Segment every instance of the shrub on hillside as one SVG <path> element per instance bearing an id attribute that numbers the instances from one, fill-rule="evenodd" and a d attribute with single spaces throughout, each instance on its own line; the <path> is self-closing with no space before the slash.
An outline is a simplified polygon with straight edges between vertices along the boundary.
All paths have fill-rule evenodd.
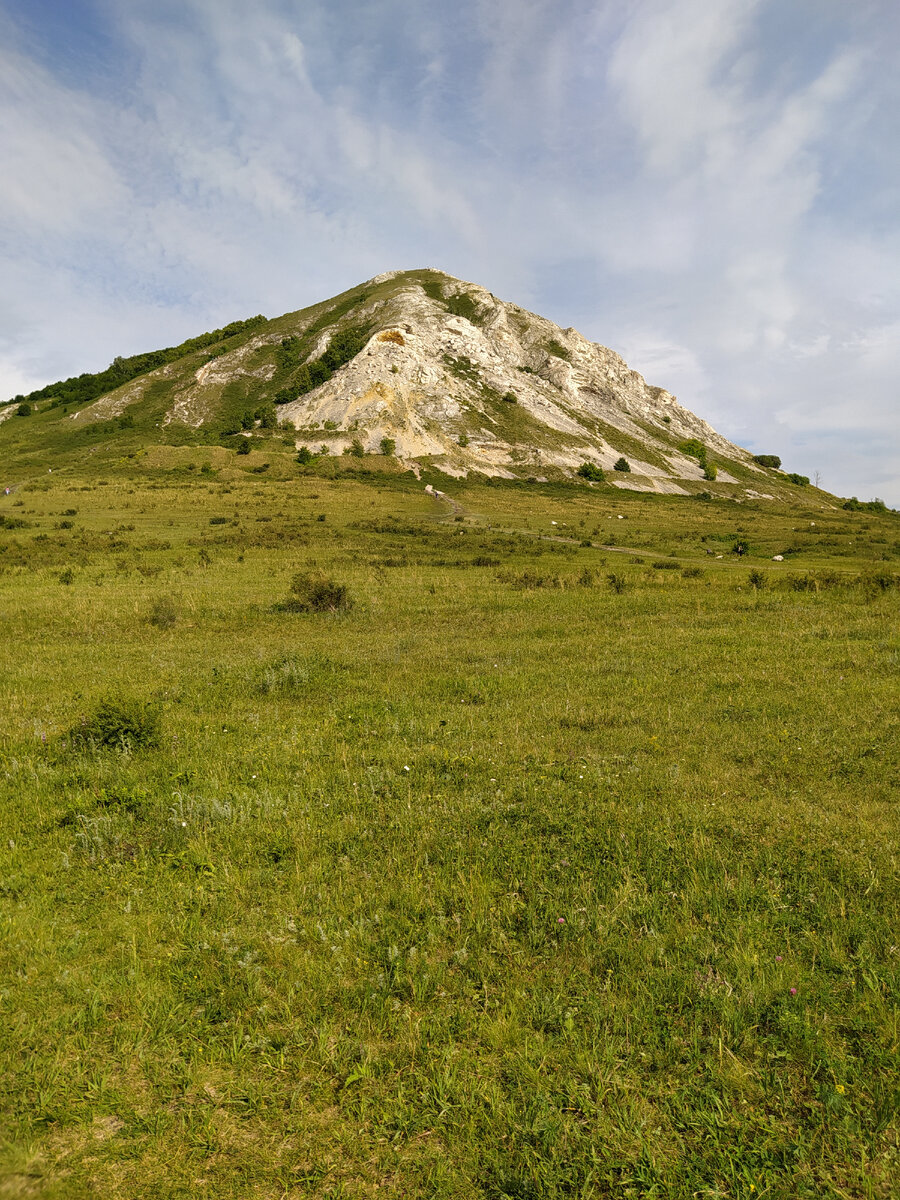
<path id="1" fill-rule="evenodd" d="M 32 415 L 32 406 L 26 402 L 22 402 L 17 407 L 15 411 L 15 415 L 21 417 L 26 417 Z"/>
<path id="2" fill-rule="evenodd" d="M 681 452 L 689 456 L 696 458 L 701 466 L 705 466 L 707 455 L 707 447 L 698 439 L 692 438 L 681 442 L 678 447 Z"/>
<path id="3" fill-rule="evenodd" d="M 613 469 L 616 471 L 630 473 L 631 469 L 630 465 L 627 459 L 623 456 L 618 459 L 614 465 Z"/>
<path id="4" fill-rule="evenodd" d="M 605 480 L 605 475 L 603 471 L 597 464 L 588 461 L 584 461 L 577 470 L 577 475 L 587 480 L 597 482 L 601 482 Z"/>
<path id="5" fill-rule="evenodd" d="M 887 512 L 887 506 L 883 500 L 876 498 L 871 501 L 860 501 L 854 496 L 843 503 L 842 508 L 848 511 Z"/>
<path id="6" fill-rule="evenodd" d="M 389 457 L 394 455 L 396 450 L 396 440 L 386 436 L 381 439 L 379 446 L 381 454 Z"/>
<path id="7" fill-rule="evenodd" d="M 809 485 L 810 481 L 809 477 L 807 477 L 798 473 L 789 473 L 787 477 L 791 482 L 797 486 L 803 487 Z"/>
<path id="8" fill-rule="evenodd" d="M 703 465 L 703 478 L 709 481 L 713 481 L 717 479 L 718 470 L 716 465 L 707 461 Z"/>
<path id="9" fill-rule="evenodd" d="M 778 470 L 781 466 L 781 460 L 779 456 L 767 454 L 753 455 L 753 461 L 759 465 Z"/>

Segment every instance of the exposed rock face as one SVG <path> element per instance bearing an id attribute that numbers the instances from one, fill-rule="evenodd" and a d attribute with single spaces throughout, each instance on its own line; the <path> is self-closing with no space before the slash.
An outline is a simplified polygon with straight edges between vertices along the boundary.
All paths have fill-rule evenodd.
<path id="1" fill-rule="evenodd" d="M 675 450 L 677 443 L 693 437 L 727 458 L 750 462 L 750 455 L 719 436 L 708 424 L 684 408 L 665 390 L 651 387 L 614 352 L 496 297 L 479 286 L 441 276 L 440 300 L 430 297 L 420 284 L 398 275 L 391 296 L 366 302 L 351 314 L 353 322 L 371 324 L 375 330 L 364 349 L 328 382 L 278 409 L 280 417 L 339 454 L 356 437 L 368 451 L 377 452 L 382 437 L 395 441 L 398 455 L 410 460 L 427 456 L 433 464 L 449 474 L 540 475 L 550 469 L 572 471 L 587 460 L 611 472 L 612 482 L 677 492 L 676 478 L 701 480 L 704 475 L 696 460 Z M 476 321 L 448 311 L 445 301 L 462 293 L 476 308 Z M 625 453 L 635 478 L 617 478 L 611 467 Z M 313 359 L 328 347 L 326 337 L 316 344 Z M 378 276 L 370 284 L 384 283 L 386 276 Z"/>
<path id="2" fill-rule="evenodd" d="M 340 453 L 358 439 L 365 451 L 377 453 L 385 437 L 395 444 L 397 456 L 411 464 L 424 460 L 448 474 L 461 475 L 473 470 L 489 475 L 545 477 L 571 473 L 586 461 L 605 469 L 609 481 L 625 487 L 671 492 L 695 489 L 705 475 L 697 458 L 678 449 L 689 438 L 704 444 L 722 483 L 736 482 L 728 466 L 760 474 L 749 453 L 727 441 L 663 389 L 650 386 L 614 352 L 515 305 L 499 300 L 482 287 L 430 270 L 386 273 L 331 301 L 270 322 L 206 363 L 179 372 L 175 363 L 143 378 L 148 381 L 164 375 L 176 385 L 163 424 L 213 425 L 221 419 L 224 398 L 238 390 L 255 402 L 277 400 L 279 422 L 297 430 L 297 443 Z M 96 402 L 97 417 L 118 413 L 141 394 L 142 379 Z M 336 350 L 354 335 L 362 348 L 345 362 Z M 319 361 L 333 364 L 317 387 L 309 372 Z M 631 473 L 614 472 L 613 465 L 624 455 Z"/>

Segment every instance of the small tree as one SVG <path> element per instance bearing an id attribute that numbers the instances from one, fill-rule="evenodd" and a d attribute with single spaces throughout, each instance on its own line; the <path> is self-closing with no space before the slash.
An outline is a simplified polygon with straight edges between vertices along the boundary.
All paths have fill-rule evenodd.
<path id="1" fill-rule="evenodd" d="M 394 456 L 396 449 L 396 443 L 394 439 L 384 436 L 380 442 L 380 453 L 385 456 Z"/>
<path id="2" fill-rule="evenodd" d="M 458 439 L 458 443 L 460 447 L 465 447 L 469 445 L 469 439 L 466 433 L 461 433 Z"/>
<path id="3" fill-rule="evenodd" d="M 717 477 L 718 472 L 715 464 L 709 462 L 705 462 L 703 476 L 705 480 L 714 481 Z"/>
<path id="4" fill-rule="evenodd" d="M 577 471 L 577 475 L 589 481 L 602 482 L 606 478 L 603 470 L 596 464 L 585 460 L 580 466 Z"/>
<path id="5" fill-rule="evenodd" d="M 250 438 L 244 438 L 238 447 L 237 454 L 242 455 L 249 455 L 251 449 Z"/>
<path id="6" fill-rule="evenodd" d="M 779 456 L 767 454 L 753 455 L 753 461 L 759 465 L 773 469 L 777 469 L 781 467 L 781 460 Z"/>
<path id="7" fill-rule="evenodd" d="M 618 459 L 614 465 L 614 471 L 630 473 L 631 469 L 630 465 L 626 458 L 623 456 Z"/>
<path id="8" fill-rule="evenodd" d="M 362 442 L 358 438 L 354 438 L 351 442 L 350 446 L 345 449 L 344 453 L 359 458 L 363 457 L 365 452 Z"/>
<path id="9" fill-rule="evenodd" d="M 274 404 L 266 404 L 259 407 L 253 415 L 259 420 L 261 428 L 266 429 L 272 429 L 276 427 L 277 423 L 276 409 Z"/>
<path id="10" fill-rule="evenodd" d="M 306 445 L 301 445 L 298 451 L 296 458 L 297 463 L 303 466 L 309 465 L 313 461 L 316 456 L 312 453 Z"/>
<path id="11" fill-rule="evenodd" d="M 26 402 L 22 402 L 17 407 L 15 411 L 15 415 L 21 417 L 26 417 L 31 415 L 33 410 L 30 404 Z"/>

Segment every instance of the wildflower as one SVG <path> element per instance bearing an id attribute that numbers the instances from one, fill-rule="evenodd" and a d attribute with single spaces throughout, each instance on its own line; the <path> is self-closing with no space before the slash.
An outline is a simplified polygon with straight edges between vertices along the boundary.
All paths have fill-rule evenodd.
<path id="1" fill-rule="evenodd" d="M 564 918 L 560 916 L 559 918 L 558 916 L 557 923 L 560 924 L 564 924 L 565 922 Z"/>
<path id="2" fill-rule="evenodd" d="M 790 994 L 792 995 L 796 995 L 797 993 L 797 988 L 795 987 L 791 987 L 790 990 Z"/>
<path id="3" fill-rule="evenodd" d="M 777 955 L 775 956 L 775 960 L 776 962 L 780 962 L 783 960 L 781 955 Z"/>
<path id="4" fill-rule="evenodd" d="M 409 773 L 410 769 L 408 765 L 404 765 L 402 769 L 404 771 Z"/>
<path id="5" fill-rule="evenodd" d="M 837 1084 L 835 1090 L 841 1095 L 845 1094 L 845 1087 L 841 1084 Z"/>
<path id="6" fill-rule="evenodd" d="M 186 821 L 182 821 L 181 824 L 182 827 L 186 827 Z"/>

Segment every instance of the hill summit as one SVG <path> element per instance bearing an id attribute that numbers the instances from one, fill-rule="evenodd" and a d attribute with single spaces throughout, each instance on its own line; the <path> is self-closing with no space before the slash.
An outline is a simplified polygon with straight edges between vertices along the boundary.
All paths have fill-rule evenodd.
<path id="1" fill-rule="evenodd" d="M 707 488 L 713 480 L 753 497 L 767 495 L 790 480 L 723 437 L 661 387 L 650 386 L 613 351 L 496 296 L 480 286 L 431 269 L 383 273 L 330 300 L 276 319 L 252 318 L 155 354 L 119 360 L 99 376 L 82 376 L 17 399 L 59 409 L 71 432 L 151 425 L 166 442 L 253 435 L 260 426 L 279 426 L 318 453 L 390 453 L 415 469 L 427 465 L 448 474 L 553 479 L 577 473 L 640 490 L 681 493 Z"/>

